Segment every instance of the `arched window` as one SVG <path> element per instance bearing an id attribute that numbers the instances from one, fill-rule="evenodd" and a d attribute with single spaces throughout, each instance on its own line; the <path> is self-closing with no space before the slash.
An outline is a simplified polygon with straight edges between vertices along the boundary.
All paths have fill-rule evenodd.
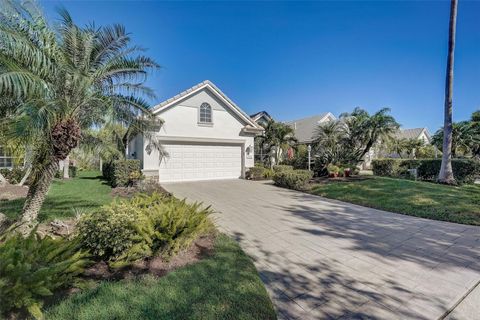
<path id="1" fill-rule="evenodd" d="M 200 107 L 199 122 L 202 123 L 212 123 L 212 110 L 211 106 L 207 103 L 202 103 L 202 105 Z"/>

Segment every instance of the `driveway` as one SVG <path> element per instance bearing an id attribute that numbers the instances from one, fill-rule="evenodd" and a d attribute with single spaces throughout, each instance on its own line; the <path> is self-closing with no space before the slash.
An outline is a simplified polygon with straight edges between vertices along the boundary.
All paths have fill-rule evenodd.
<path id="1" fill-rule="evenodd" d="M 379 319 L 470 319 L 465 314 L 480 315 L 480 310 L 472 310 L 467 303 L 479 289 L 480 273 L 480 227 L 475 227 L 429 220 L 391 213 L 363 207 L 276 187 L 267 182 L 256 182 L 241 180 L 218 181 L 170 184 L 164 186 L 178 197 L 211 204 L 216 211 L 215 218 L 221 230 L 236 238 L 244 249 L 254 260 L 256 266 L 278 311 L 279 319 Z M 460 308 L 450 313 L 457 305 L 468 309 L 464 313 Z M 479 307 L 479 302 L 470 304 Z"/>

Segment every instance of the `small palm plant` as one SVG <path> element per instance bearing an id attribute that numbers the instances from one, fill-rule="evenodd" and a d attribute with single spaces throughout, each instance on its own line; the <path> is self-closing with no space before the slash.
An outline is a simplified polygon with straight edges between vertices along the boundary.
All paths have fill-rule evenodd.
<path id="1" fill-rule="evenodd" d="M 272 168 L 274 164 L 279 164 L 284 154 L 288 148 L 295 146 L 297 140 L 294 136 L 294 131 L 292 127 L 288 125 L 283 123 L 270 120 L 265 127 L 265 131 L 263 136 L 259 137 L 260 145 L 266 150 L 273 156 L 273 161 L 270 161 L 270 167 Z"/>
<path id="2" fill-rule="evenodd" d="M 144 98 L 154 96 L 152 90 L 144 85 L 149 69 L 158 68 L 157 62 L 141 54 L 142 48 L 132 45 L 130 36 L 122 25 L 116 25 L 98 28 L 94 26 L 78 27 L 65 9 L 59 9 L 60 23 L 55 29 L 49 25 L 40 10 L 33 3 L 23 6 L 13 1 L 7 0 L 2 3 L 2 11 L 0 15 L 0 95 L 15 102 L 10 103 L 0 124 L 0 129 L 10 139 L 16 139 L 32 146 L 32 172 L 33 178 L 22 213 L 21 223 L 27 231 L 36 223 L 36 219 L 58 166 L 58 161 L 65 159 L 81 140 L 83 131 L 94 126 L 99 126 L 104 122 L 106 117 L 116 119 L 121 123 L 129 124 L 143 115 L 149 117 L 148 104 Z"/>

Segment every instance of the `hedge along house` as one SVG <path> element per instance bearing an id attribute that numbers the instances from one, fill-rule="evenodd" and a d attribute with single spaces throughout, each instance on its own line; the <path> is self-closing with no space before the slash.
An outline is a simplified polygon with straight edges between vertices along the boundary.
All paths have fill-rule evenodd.
<path id="1" fill-rule="evenodd" d="M 206 80 L 161 103 L 153 108 L 152 112 L 165 122 L 156 134 L 163 145 L 166 155 L 162 156 L 159 152 L 147 149 L 148 142 L 141 136 L 137 136 L 129 143 L 128 150 L 129 158 L 140 160 L 142 171 L 146 177 L 158 178 L 159 182 L 173 182 L 224 179 L 244 178 L 246 169 L 254 166 L 254 137 L 263 132 L 263 128 L 257 124 L 217 87 L 211 82 Z"/>

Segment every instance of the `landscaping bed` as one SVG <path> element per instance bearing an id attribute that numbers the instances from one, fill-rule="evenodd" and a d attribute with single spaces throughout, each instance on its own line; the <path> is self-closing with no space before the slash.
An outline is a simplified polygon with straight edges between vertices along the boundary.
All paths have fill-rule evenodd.
<path id="1" fill-rule="evenodd" d="M 363 177 L 357 181 L 351 180 L 347 183 L 339 183 L 333 182 L 312 184 L 309 192 L 321 196 L 388 211 L 425 218 L 472 225 L 480 225 L 480 185 L 448 186 L 429 182 L 415 181 L 403 179 L 380 177 Z"/>
<path id="2" fill-rule="evenodd" d="M 145 184 L 138 188 L 124 188 L 117 194 L 106 184 L 97 173 L 80 172 L 79 177 L 66 181 L 56 181 L 47 199 L 51 204 L 61 204 L 72 209 L 79 205 L 82 211 L 74 210 L 75 216 L 59 214 L 52 205 L 49 216 L 37 228 L 36 233 L 25 239 L 20 236 L 0 238 L 0 295 L 8 298 L 0 307 L 0 317 L 5 316 L 10 319 L 24 319 L 34 317 L 38 319 L 202 319 L 276 319 L 273 306 L 253 264 L 234 241 L 216 231 L 209 217 L 211 210 L 200 204 L 190 204 L 176 198 L 159 187 Z M 72 201 L 85 197 L 85 203 Z M 75 192 L 88 187 L 82 195 Z M 93 189 L 102 193 L 93 196 Z M 3 202 L 18 204 L 17 200 Z M 93 198 L 88 200 L 85 194 Z"/>
<path id="3" fill-rule="evenodd" d="M 224 235 L 219 235 L 215 240 L 213 253 L 198 262 L 171 272 L 160 278 L 152 275 L 148 275 L 114 282 L 109 281 L 101 282 L 98 286 L 67 298 L 48 308 L 45 315 L 47 319 L 106 319 L 246 319 L 276 319 L 273 306 L 252 262 L 243 252 L 236 242 Z"/>

